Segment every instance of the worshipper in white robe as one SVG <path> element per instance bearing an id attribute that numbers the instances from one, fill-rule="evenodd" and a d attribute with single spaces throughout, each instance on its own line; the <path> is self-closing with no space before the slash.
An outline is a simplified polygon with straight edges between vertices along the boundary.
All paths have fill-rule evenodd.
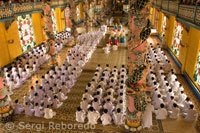
<path id="1" fill-rule="evenodd" d="M 98 70 L 101 74 L 103 71 L 103 69 L 102 69 L 100 64 L 98 64 L 97 68 L 96 66 L 96 70 Z"/>
<path id="2" fill-rule="evenodd" d="M 102 107 L 99 102 L 98 98 L 94 98 L 93 103 L 92 101 L 92 106 L 95 110 L 99 112 Z"/>
<path id="3" fill-rule="evenodd" d="M 18 103 L 18 99 L 14 101 L 16 102 L 13 104 L 14 114 L 22 114 L 20 113 L 24 112 L 24 107 L 20 104 Z"/>
<path id="4" fill-rule="evenodd" d="M 172 90 L 175 92 L 173 93 L 177 93 L 178 89 L 180 85 L 180 83 L 177 78 L 176 78 L 174 82 L 173 83 L 172 85 L 171 83 Z"/>
<path id="5" fill-rule="evenodd" d="M 25 112 L 25 116 L 29 117 L 32 116 L 33 116 L 34 112 L 33 106 L 31 105 L 29 104 L 31 103 L 26 102 L 24 108 Z"/>
<path id="6" fill-rule="evenodd" d="M 51 98 L 46 95 L 44 97 L 44 104 L 43 105 L 45 109 L 47 106 L 47 105 L 51 105 L 52 103 Z"/>
<path id="7" fill-rule="evenodd" d="M 161 104 L 164 103 L 163 99 L 162 99 L 160 94 L 158 94 L 156 100 L 152 102 L 154 106 L 155 109 L 159 109 Z"/>
<path id="8" fill-rule="evenodd" d="M 19 74 L 18 74 L 16 78 L 16 83 L 17 81 L 16 86 L 16 88 L 20 87 L 22 85 L 22 81 Z"/>
<path id="9" fill-rule="evenodd" d="M 36 62 L 33 62 L 33 71 L 36 72 L 37 71 L 37 67 Z"/>
<path id="10" fill-rule="evenodd" d="M 56 111 L 55 113 L 51 108 L 50 110 L 49 105 L 47 105 L 45 109 L 44 107 L 44 118 L 47 119 L 51 119 L 56 115 Z"/>
<path id="11" fill-rule="evenodd" d="M 182 104 L 187 97 L 185 93 L 183 92 L 185 91 L 181 91 L 181 94 L 177 95 L 178 96 L 174 99 L 178 102 L 176 103 Z"/>
<path id="12" fill-rule="evenodd" d="M 174 103 L 171 111 L 168 111 L 169 115 L 170 118 L 173 119 L 177 119 L 179 116 L 180 109 L 178 107 L 176 103 Z"/>
<path id="13" fill-rule="evenodd" d="M 184 89 L 182 85 L 183 84 L 179 84 L 178 91 L 177 89 L 176 95 L 178 95 L 182 93 L 180 92 L 185 90 Z"/>
<path id="14" fill-rule="evenodd" d="M 115 108 L 113 104 L 109 98 L 108 98 L 106 102 L 103 107 L 105 109 L 107 109 L 109 114 L 112 114 L 112 112 L 114 109 Z"/>
<path id="15" fill-rule="evenodd" d="M 160 109 L 156 110 L 155 109 L 156 119 L 161 120 L 163 120 L 167 118 L 168 113 L 166 109 L 164 108 L 164 104 L 160 104 Z"/>
<path id="16" fill-rule="evenodd" d="M 88 112 L 88 108 L 91 106 L 88 104 L 88 102 L 87 98 L 83 98 L 83 99 L 80 104 L 81 109 L 82 109 L 86 112 Z"/>
<path id="17" fill-rule="evenodd" d="M 62 73 L 61 77 L 61 81 L 64 82 L 66 82 L 66 77 L 64 73 Z"/>
<path id="18" fill-rule="evenodd" d="M 154 112 L 154 108 L 152 104 L 150 102 L 152 101 L 149 101 L 146 107 L 143 115 L 142 121 L 143 125 L 142 123 L 143 127 L 144 128 L 148 128 L 149 129 L 152 125 L 152 113 Z"/>
<path id="19" fill-rule="evenodd" d="M 84 95 L 83 93 L 82 99 L 85 98 L 86 98 L 88 102 L 91 102 L 93 100 L 93 96 L 89 93 L 88 94 L 88 90 L 86 88 Z"/>
<path id="20" fill-rule="evenodd" d="M 30 95 L 29 99 L 32 101 L 36 92 L 33 86 L 32 85 L 30 91 Z"/>
<path id="21" fill-rule="evenodd" d="M 95 89 L 94 85 L 93 85 L 90 83 L 88 83 L 87 87 L 86 85 L 86 90 L 88 90 L 88 93 L 92 95 L 94 92 L 94 87 Z"/>
<path id="22" fill-rule="evenodd" d="M 175 74 L 174 73 L 173 71 L 169 76 L 168 79 L 169 84 L 172 85 L 176 78 L 177 78 Z"/>
<path id="23" fill-rule="evenodd" d="M 69 90 L 70 89 L 74 86 L 74 84 L 69 78 L 66 82 L 66 86 Z"/>
<path id="24" fill-rule="evenodd" d="M 100 117 L 100 113 L 97 111 L 95 111 L 93 107 L 90 107 L 87 115 L 88 120 L 88 124 L 94 125 L 98 123 L 97 122 Z"/>
<path id="25" fill-rule="evenodd" d="M 36 80 L 35 85 L 35 90 L 38 91 L 40 87 L 38 80 Z"/>
<path id="26" fill-rule="evenodd" d="M 71 80 L 74 85 L 76 81 L 76 79 L 75 74 L 72 72 L 71 73 L 69 76 L 70 81 Z"/>
<path id="27" fill-rule="evenodd" d="M 182 111 L 185 112 L 190 109 L 190 105 L 193 103 L 191 102 L 189 97 L 188 97 L 182 102 L 184 103 L 179 105 Z"/>
<path id="28" fill-rule="evenodd" d="M 53 101 L 53 108 L 58 108 L 62 106 L 63 102 L 60 102 L 56 95 L 55 94 Z"/>
<path id="29" fill-rule="evenodd" d="M 104 112 L 102 116 L 101 117 L 102 125 L 105 125 L 103 126 L 111 124 L 112 118 L 110 114 L 108 114 L 108 110 L 106 109 L 104 109 Z"/>
<path id="30" fill-rule="evenodd" d="M 28 77 L 26 70 L 24 69 L 22 72 L 22 80 L 25 81 Z"/>
<path id="31" fill-rule="evenodd" d="M 26 93 L 24 96 L 24 106 L 26 102 L 27 103 L 30 103 L 31 101 L 29 97 L 28 97 Z"/>
<path id="32" fill-rule="evenodd" d="M 85 111 L 80 108 L 82 107 L 78 107 L 76 113 L 76 121 L 82 123 L 86 122 L 85 121 L 86 115 Z"/>
<path id="33" fill-rule="evenodd" d="M 197 113 L 195 109 L 194 111 L 194 105 L 190 104 L 190 106 L 188 110 L 187 109 L 186 113 L 183 113 L 184 119 L 184 120 L 189 121 L 195 121 L 197 117 Z"/>
<path id="34" fill-rule="evenodd" d="M 174 93 L 173 93 L 172 89 L 169 89 L 168 93 L 167 93 L 166 97 L 163 98 L 166 103 L 169 103 L 171 99 L 171 95 L 172 96 L 174 97 Z"/>
<path id="35" fill-rule="evenodd" d="M 170 99 L 171 100 L 167 103 L 166 103 L 168 111 L 171 110 L 172 110 L 173 106 L 176 102 L 174 99 L 174 96 L 171 96 Z"/>
<path id="36" fill-rule="evenodd" d="M 124 118 L 123 113 L 122 113 L 120 108 L 117 108 L 116 112 L 113 112 L 113 120 L 116 126 L 117 125 L 123 125 L 124 123 Z"/>
<path id="37" fill-rule="evenodd" d="M 16 87 L 14 82 L 14 78 L 13 80 L 12 78 L 8 85 L 9 87 L 9 88 L 10 93 L 14 93 L 11 91 L 14 90 Z"/>
<path id="38" fill-rule="evenodd" d="M 36 103 L 40 104 L 44 101 L 40 100 L 40 97 L 39 97 L 37 92 L 36 92 L 33 99 L 33 103 L 35 104 Z"/>
<path id="39" fill-rule="evenodd" d="M 35 103 L 34 110 L 34 116 L 39 117 L 43 117 L 44 113 L 44 111 L 41 111 L 41 108 L 38 103 Z"/>
<path id="40" fill-rule="evenodd" d="M 65 94 L 61 92 L 63 91 L 60 89 L 58 95 L 57 93 L 59 101 L 63 101 L 67 99 L 68 97 L 64 95 Z"/>
<path id="41" fill-rule="evenodd" d="M 110 94 L 112 93 L 110 92 L 108 92 L 106 97 L 104 97 L 104 101 L 107 101 L 107 99 L 111 99 L 109 100 L 113 103 L 115 100 L 114 96 Z"/>

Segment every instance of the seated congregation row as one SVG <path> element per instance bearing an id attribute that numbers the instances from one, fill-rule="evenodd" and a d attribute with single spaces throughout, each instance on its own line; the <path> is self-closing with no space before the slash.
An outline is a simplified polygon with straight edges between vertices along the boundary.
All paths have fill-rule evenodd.
<path id="1" fill-rule="evenodd" d="M 171 64 L 164 52 L 161 48 L 159 44 L 154 48 L 154 47 L 152 43 L 150 43 L 149 49 L 147 54 L 146 55 L 147 61 L 150 65 L 150 70 L 147 76 L 147 85 L 156 88 L 155 90 L 151 92 L 151 100 L 153 105 L 153 107 L 151 107 L 152 105 L 147 105 L 152 109 L 148 110 L 154 112 L 153 110 L 155 109 L 156 119 L 164 120 L 165 119 L 166 119 L 168 115 L 170 118 L 175 119 L 179 118 L 179 117 L 181 113 L 184 118 L 184 119 L 189 121 L 193 121 L 196 119 L 197 113 L 194 108 L 194 106 L 189 97 L 188 98 L 184 92 L 184 90 L 183 85 L 179 82 L 177 76 L 176 76 Z M 147 124 L 145 127 L 149 128 L 151 126 Z"/>
<path id="2" fill-rule="evenodd" d="M 125 99 L 126 89 L 125 82 L 127 78 L 127 74 L 126 76 L 127 71 L 124 65 L 119 69 L 115 66 L 111 69 L 107 63 L 106 66 L 103 70 L 99 63 L 91 82 L 89 82 L 82 97 L 82 102 L 81 100 L 80 105 L 77 109 L 76 116 L 76 121 L 79 122 L 83 123 L 87 121 L 88 124 L 97 124 L 99 119 L 102 121 L 102 125 L 108 125 L 113 123 L 117 125 L 121 125 L 124 123 L 125 103 Z"/>
<path id="3" fill-rule="evenodd" d="M 9 90 L 9 95 L 11 95 L 13 94 L 12 90 L 20 87 L 27 79 L 31 78 L 32 75 L 41 68 L 42 65 L 47 62 L 50 57 L 49 56 L 46 50 L 46 48 L 44 44 L 41 45 L 37 47 L 20 57 L 16 59 L 16 61 L 11 64 L 11 67 L 5 67 L 4 70 L 5 80 L 4 84 L 6 85 Z M 71 36 L 70 33 L 66 32 L 61 32 L 56 35 L 56 40 L 60 40 L 55 43 L 55 45 L 56 53 L 60 52 L 65 44 L 67 43 Z"/>
<path id="4" fill-rule="evenodd" d="M 66 55 L 66 59 L 63 64 L 59 67 L 58 65 L 53 68 L 47 72 L 42 77 L 40 80 L 37 80 L 34 86 L 31 86 L 30 93 L 29 95 L 25 95 L 24 97 L 24 101 L 23 105 L 18 102 L 20 101 L 16 100 L 15 99 L 15 103 L 11 104 L 14 110 L 15 115 L 16 114 L 21 114 L 25 113 L 25 116 L 29 116 L 43 117 L 47 119 L 49 119 L 55 116 L 56 112 L 53 111 L 52 108 L 55 109 L 61 107 L 63 103 L 68 97 L 66 96 L 71 90 L 71 89 L 75 84 L 82 71 L 82 67 L 88 62 L 96 48 L 98 44 L 102 38 L 102 36 L 101 32 L 92 32 L 84 34 L 81 36 L 85 36 L 83 44 L 78 44 L 71 49 L 70 50 Z"/>

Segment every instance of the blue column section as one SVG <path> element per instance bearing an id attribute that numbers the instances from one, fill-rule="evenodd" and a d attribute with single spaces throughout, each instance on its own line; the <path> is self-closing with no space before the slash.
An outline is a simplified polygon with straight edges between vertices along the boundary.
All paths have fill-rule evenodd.
<path id="1" fill-rule="evenodd" d="M 126 4 L 128 4 L 128 0 L 126 0 Z"/>

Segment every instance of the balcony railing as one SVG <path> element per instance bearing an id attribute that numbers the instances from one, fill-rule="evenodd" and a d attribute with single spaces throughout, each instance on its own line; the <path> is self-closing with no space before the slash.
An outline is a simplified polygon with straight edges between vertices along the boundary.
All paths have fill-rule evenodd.
<path id="1" fill-rule="evenodd" d="M 0 7 L 0 19 L 3 19 L 11 17 L 15 15 L 16 14 L 28 12 L 34 11 L 38 11 L 42 10 L 42 2 L 27 2 L 29 3 L 24 3 L 20 4 L 16 3 L 11 4 L 10 6 Z M 52 7 L 58 6 L 62 6 L 62 5 L 66 4 L 67 1 L 65 0 L 51 0 L 50 4 L 51 4 Z"/>
<path id="2" fill-rule="evenodd" d="M 175 0 L 155 0 L 152 2 L 152 6 L 157 7 L 155 8 L 160 8 L 161 10 L 169 12 L 173 14 L 177 17 L 192 23 L 198 25 L 200 25 L 200 6 L 189 5 L 179 4 L 179 1 Z"/>

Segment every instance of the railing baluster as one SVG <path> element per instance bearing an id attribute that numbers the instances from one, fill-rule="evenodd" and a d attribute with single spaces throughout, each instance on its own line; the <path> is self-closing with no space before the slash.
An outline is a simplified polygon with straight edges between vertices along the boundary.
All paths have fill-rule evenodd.
<path id="1" fill-rule="evenodd" d="M 195 7 L 194 14 L 193 23 L 196 23 L 196 18 L 197 8 L 197 4 Z"/>
<path id="2" fill-rule="evenodd" d="M 177 17 L 179 16 L 179 12 L 180 4 L 178 4 L 178 8 Z"/>
<path id="3" fill-rule="evenodd" d="M 169 0 L 168 1 L 168 8 L 167 8 L 169 12 Z"/>

